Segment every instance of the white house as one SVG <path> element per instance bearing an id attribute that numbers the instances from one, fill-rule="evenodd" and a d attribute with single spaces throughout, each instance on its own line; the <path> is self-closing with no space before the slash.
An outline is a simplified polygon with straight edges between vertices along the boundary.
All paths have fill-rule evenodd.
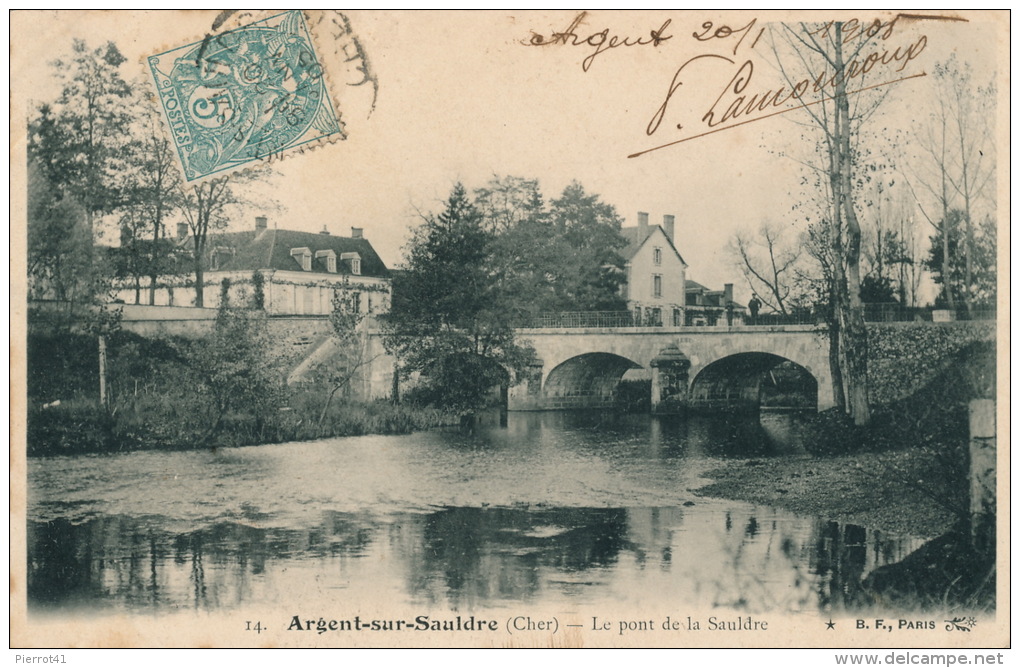
<path id="1" fill-rule="evenodd" d="M 334 289 L 351 290 L 361 313 L 379 313 L 388 312 L 391 301 L 390 273 L 368 240 L 364 238 L 362 228 L 352 227 L 350 237 L 334 236 L 326 230 L 316 233 L 268 228 L 266 217 L 258 216 L 253 229 L 242 232 L 210 234 L 203 254 L 204 274 L 203 301 L 205 307 L 219 307 L 223 281 L 228 278 L 230 302 L 239 306 L 251 302 L 255 291 L 254 273 L 262 276 L 265 311 L 273 315 L 324 315 L 330 313 Z M 157 284 L 156 305 L 195 305 L 194 273 L 184 273 L 178 276 L 163 276 Z M 187 225 L 181 223 L 178 227 L 177 243 L 184 250 L 192 250 Z M 134 287 L 121 289 L 119 296 L 125 301 L 133 300 Z M 189 260 L 181 269 L 190 270 Z"/>
<path id="2" fill-rule="evenodd" d="M 675 246 L 675 216 L 664 214 L 662 225 L 650 225 L 647 212 L 638 212 L 638 226 L 621 229 L 621 234 L 629 243 L 621 252 L 626 262 L 627 281 L 624 287 L 624 296 L 636 322 L 648 325 L 668 325 L 679 326 L 684 324 L 685 289 L 687 264 Z"/>

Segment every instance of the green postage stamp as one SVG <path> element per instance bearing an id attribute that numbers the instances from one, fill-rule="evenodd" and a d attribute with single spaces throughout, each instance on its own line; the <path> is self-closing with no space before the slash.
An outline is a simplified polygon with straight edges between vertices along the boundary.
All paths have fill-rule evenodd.
<path id="1" fill-rule="evenodd" d="M 147 63 L 186 181 L 191 182 L 222 175 L 257 162 L 275 159 L 325 140 L 343 137 L 343 127 L 329 94 L 326 80 L 307 24 L 301 10 L 292 10 L 148 57 Z"/>

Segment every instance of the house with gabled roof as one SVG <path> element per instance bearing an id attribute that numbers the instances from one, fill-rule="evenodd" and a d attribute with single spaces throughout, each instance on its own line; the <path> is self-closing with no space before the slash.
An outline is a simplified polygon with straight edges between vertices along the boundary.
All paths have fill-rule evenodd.
<path id="1" fill-rule="evenodd" d="M 653 326 L 668 325 L 679 326 L 684 323 L 685 287 L 687 265 L 675 244 L 675 216 L 664 214 L 662 225 L 650 225 L 647 212 L 638 212 L 638 226 L 623 228 L 619 231 L 627 241 L 627 246 L 620 251 L 626 262 L 627 281 L 623 288 L 626 301 L 636 323 Z"/>
<path id="2" fill-rule="evenodd" d="M 694 326 L 737 325 L 745 324 L 747 320 L 746 307 L 738 303 L 734 299 L 732 283 L 724 284 L 724 290 L 713 290 L 693 280 L 687 280 L 685 289 L 686 293 L 686 313 L 685 324 Z"/>
<path id="3" fill-rule="evenodd" d="M 325 227 L 318 233 L 270 228 L 266 217 L 258 216 L 254 228 L 246 231 L 209 234 L 202 259 L 204 268 L 203 306 L 214 308 L 219 307 L 224 281 L 229 281 L 228 294 L 232 305 L 243 305 L 251 302 L 255 288 L 255 273 L 261 274 L 265 310 L 272 315 L 326 315 L 331 311 L 333 292 L 339 289 L 350 290 L 361 312 L 378 314 L 390 310 L 390 272 L 359 227 L 352 227 L 350 236 L 334 236 Z M 165 278 L 157 288 L 157 304 L 189 306 L 195 304 L 194 274 Z M 176 242 L 183 248 L 191 249 L 187 224 L 179 224 Z"/>

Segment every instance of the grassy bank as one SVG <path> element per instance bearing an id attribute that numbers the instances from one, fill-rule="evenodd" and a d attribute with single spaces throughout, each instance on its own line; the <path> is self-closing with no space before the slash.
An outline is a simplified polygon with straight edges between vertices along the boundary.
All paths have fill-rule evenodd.
<path id="1" fill-rule="evenodd" d="M 293 389 L 283 385 L 283 366 L 255 346 L 230 347 L 235 341 L 218 342 L 146 338 L 119 331 L 108 338 L 108 406 L 98 406 L 96 338 L 74 334 L 29 336 L 29 360 L 27 453 L 31 456 L 119 452 L 142 449 L 184 449 L 237 446 L 367 434 L 401 434 L 458 423 L 459 417 L 434 408 L 383 401 L 356 401 L 339 393 L 323 412 L 331 388 L 323 382 Z M 243 330 L 230 333 L 243 343 L 248 334 Z"/>
<path id="2" fill-rule="evenodd" d="M 185 416 L 183 410 L 160 397 L 154 401 L 139 401 L 135 407 L 115 412 L 101 410 L 92 402 L 74 401 L 51 408 L 33 408 L 28 415 L 28 456 L 37 456 L 120 452 L 155 449 L 178 450 L 252 445 L 373 434 L 404 434 L 458 423 L 458 417 L 433 408 L 396 404 L 385 401 L 360 402 L 338 401 L 327 413 L 320 428 L 321 402 L 308 390 L 292 396 L 291 405 L 280 407 L 273 415 L 256 418 L 248 415 L 228 414 L 214 431 L 199 415 Z"/>

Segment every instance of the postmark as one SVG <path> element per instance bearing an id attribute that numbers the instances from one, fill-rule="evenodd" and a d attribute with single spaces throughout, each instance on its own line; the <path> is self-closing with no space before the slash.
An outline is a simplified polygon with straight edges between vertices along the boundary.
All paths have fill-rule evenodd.
<path id="1" fill-rule="evenodd" d="M 292 10 L 148 57 L 147 66 L 186 182 L 192 183 L 286 155 L 319 142 L 344 138 L 343 124 L 329 94 L 326 77 L 302 11 Z"/>

